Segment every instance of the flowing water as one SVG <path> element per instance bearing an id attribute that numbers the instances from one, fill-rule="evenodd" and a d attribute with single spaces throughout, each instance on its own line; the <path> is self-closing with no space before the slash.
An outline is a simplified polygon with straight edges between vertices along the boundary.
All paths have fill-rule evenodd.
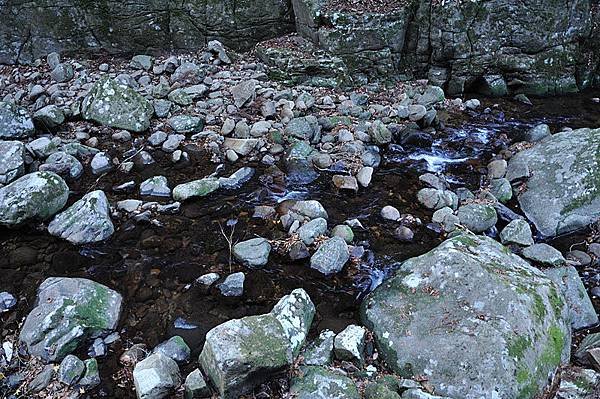
<path id="1" fill-rule="evenodd" d="M 535 100 L 532 107 L 504 100 L 495 108 L 491 99 L 483 102 L 493 110 L 489 113 L 475 112 L 470 116 L 447 122 L 444 130 L 434 134 L 424 134 L 426 144 L 394 144 L 382 153 L 382 163 L 375 173 L 370 187 L 355 194 L 337 191 L 331 183 L 331 175 L 324 173 L 309 185 L 286 185 L 282 176 L 260 165 L 253 179 L 239 190 L 218 193 L 207 198 L 185 203 L 177 215 L 157 215 L 150 223 L 124 219 L 117 221 L 115 234 L 107 243 L 78 248 L 48 235 L 41 226 L 31 226 L 17 230 L 0 229 L 0 291 L 7 290 L 19 298 L 17 311 L 1 315 L 3 336 L 14 330 L 33 305 L 36 287 L 47 276 L 77 276 L 91 278 L 118 290 L 124 297 L 124 309 L 120 325 L 121 340 L 111 346 L 107 359 L 99 360 L 103 382 L 98 389 L 100 397 L 133 397 L 131 391 L 120 387 L 111 378 L 117 370 L 117 359 L 123 348 L 140 341 L 151 347 L 172 335 L 180 334 L 193 349 L 193 360 L 202 348 L 203 338 L 209 329 L 229 319 L 267 312 L 279 298 L 298 287 L 306 288 L 318 309 L 311 333 L 327 328 L 338 331 L 357 320 L 357 311 L 361 298 L 380 283 L 402 260 L 425 253 L 441 241 L 441 236 L 428 225 L 432 214 L 416 204 L 416 192 L 422 187 L 417 177 L 424 172 L 444 173 L 452 189 L 463 187 L 478 189 L 486 165 L 493 155 L 506 148 L 518 133 L 539 123 L 548 123 L 554 131 L 563 127 L 600 127 L 600 105 L 589 101 L 599 93 L 584 93 L 569 97 Z M 220 227 L 229 235 L 227 220 L 237 219 L 233 239 L 239 241 L 258 235 L 274 240 L 285 238 L 285 233 L 272 221 L 252 217 L 255 205 L 272 205 L 285 208 L 285 199 L 318 199 L 328 210 L 330 227 L 357 218 L 365 229 L 355 228 L 355 241 L 366 249 L 362 258 L 347 265 L 342 272 L 332 277 L 326 277 L 308 267 L 307 260 L 294 263 L 273 251 L 266 269 L 250 270 L 229 261 L 229 247 Z M 160 174 L 167 176 L 171 186 L 213 173 L 215 166 L 208 161 L 200 148 L 189 146 L 185 149 L 192 157 L 191 165 L 176 169 L 167 159 L 157 159 L 158 163 L 131 176 L 115 172 L 99 180 L 87 174 L 71 187 L 77 199 L 93 185 L 109 195 L 112 204 L 137 195 L 112 192 L 112 187 L 130 180 L 139 183 L 149 177 Z M 243 298 L 224 298 L 214 289 L 206 294 L 193 284 L 196 277 L 209 272 L 218 272 L 223 276 L 236 271 L 246 272 L 245 292 Z M 384 223 L 378 213 L 386 205 L 393 205 L 403 213 L 420 218 L 423 223 L 413 227 L 415 235 L 413 242 L 401 242 L 394 238 L 395 223 Z M 558 242 L 562 250 L 580 237 L 571 237 Z M 588 286 L 598 280 L 593 270 L 586 275 Z M 182 373 L 189 371 L 196 365 L 193 361 Z M 229 167 L 222 175 L 232 172 L 235 168 Z"/>

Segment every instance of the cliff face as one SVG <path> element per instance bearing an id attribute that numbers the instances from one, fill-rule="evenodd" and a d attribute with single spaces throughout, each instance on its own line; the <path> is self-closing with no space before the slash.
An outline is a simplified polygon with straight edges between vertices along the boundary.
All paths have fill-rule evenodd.
<path id="1" fill-rule="evenodd" d="M 0 63 L 28 62 L 52 51 L 71 52 L 103 49 L 112 52 L 147 52 L 176 49 L 192 50 L 204 46 L 208 40 L 217 39 L 235 49 L 246 50 L 252 47 L 256 42 L 288 33 L 294 30 L 293 14 L 288 0 L 144 0 L 137 1 L 94 0 L 0 0 Z"/>
<path id="2" fill-rule="evenodd" d="M 391 2 L 386 10 L 358 10 L 339 7 L 343 0 L 223 0 L 143 0 L 139 2 L 72 0 L 0 0 L 0 63 L 28 62 L 51 51 L 85 51 L 102 49 L 111 52 L 148 52 L 179 49 L 192 50 L 203 46 L 207 40 L 218 39 L 228 46 L 240 50 L 250 49 L 258 42 L 294 31 L 313 42 L 316 47 L 342 59 L 354 76 L 354 81 L 411 77 L 428 78 L 452 94 L 474 89 L 493 95 L 521 92 L 540 95 L 573 92 L 598 82 L 600 59 L 600 17 L 597 0 L 529 0 L 525 2 L 510 0 L 411 0 Z"/>

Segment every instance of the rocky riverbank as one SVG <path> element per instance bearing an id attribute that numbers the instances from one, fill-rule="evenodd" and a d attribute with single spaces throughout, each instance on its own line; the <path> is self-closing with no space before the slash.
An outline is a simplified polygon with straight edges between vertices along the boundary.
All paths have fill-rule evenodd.
<path id="1" fill-rule="evenodd" d="M 0 220 L 2 239 L 0 388 L 7 397 L 224 397 L 379 398 L 586 397 L 599 381 L 597 325 L 598 249 L 600 130 L 600 101 L 594 93 L 571 98 L 569 108 L 522 95 L 513 100 L 447 98 L 443 89 L 429 81 L 412 81 L 389 86 L 371 84 L 352 90 L 299 85 L 287 86 L 270 78 L 273 70 L 250 54 L 238 55 L 214 41 L 201 51 L 178 56 L 76 59 L 54 53 L 30 66 L 2 67 L 0 85 Z"/>

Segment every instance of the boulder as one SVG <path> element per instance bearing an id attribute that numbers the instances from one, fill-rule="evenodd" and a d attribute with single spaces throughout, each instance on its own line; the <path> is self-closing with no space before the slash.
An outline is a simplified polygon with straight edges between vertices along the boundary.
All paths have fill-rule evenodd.
<path id="1" fill-rule="evenodd" d="M 383 359 L 395 372 L 405 376 L 423 375 L 438 395 L 468 399 L 491 397 L 532 398 L 546 386 L 549 377 L 561 363 L 569 359 L 571 334 L 569 311 L 562 293 L 547 276 L 490 238 L 468 234 L 463 234 L 448 240 L 428 253 L 405 261 L 390 279 L 384 282 L 364 300 L 361 309 L 361 317 L 365 325 L 372 330 Z"/>
<path id="2" fill-rule="evenodd" d="M 4 185 L 9 183 L 25 173 L 25 146 L 20 141 L 0 141 L 0 185 Z"/>
<path id="3" fill-rule="evenodd" d="M 527 259 L 528 259 L 545 266 L 559 266 L 563 265 L 566 261 L 560 251 L 549 245 L 544 243 L 538 243 L 530 246 L 524 249 L 521 255 Z"/>
<path id="4" fill-rule="evenodd" d="M 137 132 L 141 132 L 147 130 L 150 125 L 150 120 L 154 112 L 152 104 L 146 99 L 132 89 L 119 83 L 115 80 L 105 77 L 97 81 L 83 101 L 81 111 L 84 119 L 91 120 L 106 126 Z"/>
<path id="5" fill-rule="evenodd" d="M 207 333 L 205 343 L 199 358 L 200 366 L 222 397 L 226 399 L 235 398 L 249 391 L 268 379 L 275 373 L 281 371 L 293 363 L 306 337 L 315 312 L 314 305 L 304 290 L 298 288 L 289 295 L 282 298 L 276 305 L 271 313 L 231 320 L 214 328 Z"/>
<path id="6" fill-rule="evenodd" d="M 517 195 L 520 206 L 527 218 L 533 222 L 540 233 L 546 236 L 553 236 L 573 231 L 586 226 L 600 219 L 600 147 L 600 130 L 580 129 L 575 131 L 556 133 L 532 147 L 513 156 L 508 164 L 507 177 L 510 181 L 526 178 L 526 189 Z"/>
<path id="7" fill-rule="evenodd" d="M 14 139 L 25 138 L 33 135 L 35 132 L 33 120 L 27 110 L 12 103 L 0 101 L 0 139 Z"/>
<path id="8" fill-rule="evenodd" d="M 105 286 L 90 280 L 80 278 L 50 277 L 40 284 L 34 309 L 28 315 L 21 330 L 20 339 L 27 347 L 29 353 L 34 356 L 38 356 L 47 361 L 59 361 L 88 341 L 116 329 L 120 314 L 122 299 L 121 295 Z"/>
<path id="9" fill-rule="evenodd" d="M 9 226 L 18 225 L 27 221 L 36 220 L 46 220 L 63 208 L 67 201 L 69 194 L 69 188 L 62 178 L 51 172 L 35 172 L 21 177 L 6 186 L 0 188 L 0 225 Z"/>
<path id="10" fill-rule="evenodd" d="M 138 399 L 162 399 L 170 396 L 179 385 L 181 381 L 180 371 L 176 362 L 167 356 L 161 353 L 154 353 L 135 365 L 133 372 L 133 379 Z"/>
<path id="11" fill-rule="evenodd" d="M 498 220 L 496 210 L 492 205 L 472 203 L 472 204 L 463 205 L 458 210 L 457 215 L 461 225 L 475 233 L 481 233 L 495 226 Z"/>
<path id="12" fill-rule="evenodd" d="M 522 219 L 514 219 L 501 231 L 500 236 L 501 242 L 504 244 L 516 244 L 525 246 L 534 244 L 531 228 L 528 222 Z"/>
<path id="13" fill-rule="evenodd" d="M 342 270 L 344 266 L 349 259 L 349 252 L 347 244 L 343 238 L 336 236 L 329 239 L 322 244 L 312 256 L 310 260 L 310 267 L 326 275 L 334 274 Z"/>
<path id="14" fill-rule="evenodd" d="M 102 241 L 110 237 L 114 231 L 114 227 L 110 217 L 110 210 L 108 200 L 102 190 L 96 190 L 87 194 L 63 212 L 55 216 L 48 226 L 48 232 L 53 235 L 58 236 L 74 244 L 84 244 Z"/>

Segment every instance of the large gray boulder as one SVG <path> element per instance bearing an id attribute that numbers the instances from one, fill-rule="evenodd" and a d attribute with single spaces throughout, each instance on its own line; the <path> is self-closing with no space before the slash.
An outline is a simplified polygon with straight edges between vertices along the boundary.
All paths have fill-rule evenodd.
<path id="1" fill-rule="evenodd" d="M 468 399 L 487 397 L 512 398 L 532 398 L 546 386 L 548 378 L 561 363 L 569 359 L 571 334 L 569 311 L 562 293 L 549 278 L 491 238 L 464 234 L 448 240 L 430 252 L 405 262 L 395 274 L 366 298 L 361 307 L 361 317 L 366 326 L 372 330 L 383 358 L 394 371 L 405 376 L 423 375 L 438 395 Z"/>
<path id="2" fill-rule="evenodd" d="M 105 77 L 97 81 L 83 101 L 81 111 L 84 119 L 91 120 L 106 126 L 138 132 L 146 131 L 150 125 L 150 119 L 154 112 L 152 104 L 145 98 L 130 88 L 121 84 L 115 80 Z"/>
<path id="3" fill-rule="evenodd" d="M 34 309 L 28 315 L 21 330 L 20 339 L 27 347 L 29 353 L 34 356 L 38 356 L 47 361 L 59 361 L 82 345 L 89 339 L 95 338 L 116 328 L 120 315 L 122 299 L 121 295 L 105 286 L 87 279 L 78 278 L 50 277 L 40 285 Z"/>
<path id="4" fill-rule="evenodd" d="M 58 236 L 74 244 L 84 244 L 102 241 L 110 237 L 114 231 L 114 227 L 110 217 L 110 210 L 108 200 L 102 190 L 97 190 L 87 194 L 63 212 L 59 214 L 52 220 L 48 226 L 48 232 L 53 235 Z"/>
<path id="5" fill-rule="evenodd" d="M 200 366 L 222 397 L 226 399 L 235 398 L 244 393 L 249 391 L 266 380 L 274 373 L 281 371 L 292 364 L 305 340 L 315 313 L 315 307 L 305 291 L 297 288 L 291 294 L 284 297 L 277 303 L 271 313 L 231 320 L 214 328 L 207 333 L 205 344 L 199 358 Z"/>
<path id="6" fill-rule="evenodd" d="M 27 110 L 12 103 L 0 101 L 0 139 L 6 139 L 25 138 L 33 135 L 35 131 L 33 121 Z"/>
<path id="7" fill-rule="evenodd" d="M 65 206 L 69 195 L 69 189 L 67 185 L 61 177 L 51 172 L 35 172 L 21 177 L 0 189 L 0 225 L 9 226 L 18 225 L 27 221 L 36 220 L 46 220 L 56 213 Z"/>
<path id="8" fill-rule="evenodd" d="M 0 141 L 0 186 L 9 183 L 18 177 L 22 176 L 25 172 L 25 146 L 20 141 Z"/>
<path id="9" fill-rule="evenodd" d="M 552 236 L 576 230 L 592 223 L 600 218 L 600 130 L 581 129 L 573 131 L 557 133 L 530 148 L 515 155 L 508 164 L 507 178 L 512 181 L 526 178 L 526 189 L 517 196 L 521 209 L 543 235 Z"/>

